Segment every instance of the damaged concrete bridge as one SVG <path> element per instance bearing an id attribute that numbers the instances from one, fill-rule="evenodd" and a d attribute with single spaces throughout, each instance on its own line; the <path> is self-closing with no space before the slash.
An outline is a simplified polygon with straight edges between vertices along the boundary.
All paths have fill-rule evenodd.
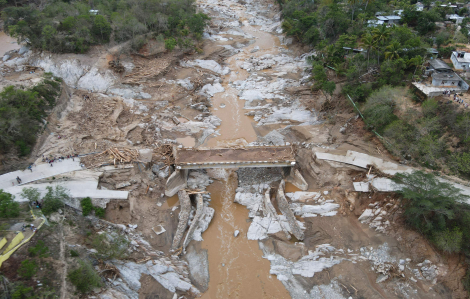
<path id="1" fill-rule="evenodd" d="M 186 187 L 187 174 L 190 169 L 223 168 L 242 168 L 265 167 L 282 167 L 285 180 L 293 184 L 302 190 L 308 190 L 308 185 L 296 167 L 295 152 L 291 146 L 247 146 L 249 147 L 229 148 L 208 148 L 204 149 L 173 147 L 173 155 L 175 159 L 175 165 L 176 171 L 168 178 L 165 192 L 166 196 L 172 196 Z"/>
<path id="2" fill-rule="evenodd" d="M 296 164 L 294 150 L 289 146 L 252 146 L 241 148 L 210 148 L 206 149 L 184 148 L 174 148 L 173 152 L 175 159 L 175 163 L 176 169 L 196 169 L 213 168 L 268 167 L 291 167 Z"/>

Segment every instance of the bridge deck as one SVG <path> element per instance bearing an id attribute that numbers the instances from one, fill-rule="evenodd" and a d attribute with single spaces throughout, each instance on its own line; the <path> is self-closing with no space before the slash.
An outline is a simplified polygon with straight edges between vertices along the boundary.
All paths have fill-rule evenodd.
<path id="1" fill-rule="evenodd" d="M 270 146 L 266 147 L 229 148 L 209 149 L 194 149 L 188 148 L 176 149 L 175 154 L 175 163 L 178 169 L 218 168 L 239 167 L 282 167 L 295 165 L 295 159 L 293 151 L 290 146 Z"/>

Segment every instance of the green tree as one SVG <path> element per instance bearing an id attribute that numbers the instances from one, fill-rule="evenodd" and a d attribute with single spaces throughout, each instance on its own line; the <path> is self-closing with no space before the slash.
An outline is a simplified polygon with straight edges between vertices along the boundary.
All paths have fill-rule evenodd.
<path id="1" fill-rule="evenodd" d="M 377 60 L 378 58 L 378 64 L 380 63 L 379 61 L 380 53 L 379 51 L 384 45 L 389 38 L 390 36 L 390 29 L 386 27 L 385 23 L 384 25 L 376 27 L 372 30 L 372 35 L 375 41 L 376 47 L 377 47 L 378 55 Z"/>
<path id="2" fill-rule="evenodd" d="M 28 188 L 23 188 L 21 193 L 20 195 L 23 199 L 27 199 L 31 205 L 33 202 L 37 202 L 41 199 L 41 195 L 37 188 L 27 187 Z"/>
<path id="3" fill-rule="evenodd" d="M 369 67 L 369 61 L 370 53 L 374 48 L 375 50 L 375 41 L 373 37 L 370 33 L 368 33 L 362 37 L 362 42 L 364 46 L 367 51 L 367 67 Z"/>
<path id="4" fill-rule="evenodd" d="M 467 200 L 468 196 L 462 194 L 460 190 L 454 187 L 449 183 L 441 182 L 432 174 L 427 173 L 420 171 L 416 171 L 410 174 L 408 173 L 402 173 L 396 174 L 393 180 L 402 186 L 398 192 L 406 199 L 404 216 L 409 224 L 420 231 L 427 234 L 437 231 L 443 231 L 446 227 L 446 221 L 454 218 L 455 214 L 454 209 L 457 203 Z"/>
<path id="5" fill-rule="evenodd" d="M 105 17 L 101 15 L 96 15 L 93 21 L 93 25 L 91 31 L 94 37 L 101 43 L 105 43 L 109 42 L 109 40 L 112 30 L 110 23 L 107 21 Z"/>
<path id="6" fill-rule="evenodd" d="M 385 56 L 385 58 L 390 60 L 397 59 L 400 57 L 399 52 L 401 50 L 401 46 L 399 42 L 395 40 L 394 40 L 386 47 Z"/>
<path id="7" fill-rule="evenodd" d="M 1 189 L 0 190 L 0 218 L 7 218 L 18 217 L 20 213 L 19 203 L 15 202 L 14 200 L 14 196 L 9 193 L 5 192 Z"/>
<path id="8" fill-rule="evenodd" d="M 56 186 L 55 188 L 48 186 L 47 188 L 47 192 L 43 199 L 43 203 L 42 212 L 46 215 L 48 215 L 59 210 L 60 208 L 64 207 L 65 202 L 71 199 L 67 189 L 61 186 Z"/>

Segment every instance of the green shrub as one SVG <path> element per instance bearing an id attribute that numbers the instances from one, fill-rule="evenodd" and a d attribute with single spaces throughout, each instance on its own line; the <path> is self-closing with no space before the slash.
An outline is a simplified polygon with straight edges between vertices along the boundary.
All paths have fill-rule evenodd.
<path id="1" fill-rule="evenodd" d="M 79 255 L 79 253 L 78 252 L 74 250 L 70 250 L 70 253 L 71 257 L 78 257 Z"/>
<path id="2" fill-rule="evenodd" d="M 172 37 L 165 39 L 165 48 L 170 51 L 171 51 L 176 47 L 177 43 L 177 41 Z"/>
<path id="3" fill-rule="evenodd" d="M 28 248 L 28 251 L 31 257 L 40 256 L 38 257 L 43 258 L 48 257 L 48 253 L 49 249 L 42 240 L 39 240 L 35 246 Z"/>
<path id="4" fill-rule="evenodd" d="M 462 232 L 457 227 L 452 230 L 448 229 L 441 231 L 433 233 L 433 241 L 440 250 L 450 253 L 456 252 L 460 252 L 461 248 L 462 240 Z"/>
<path id="5" fill-rule="evenodd" d="M 9 193 L 4 192 L 1 188 L 0 191 L 0 218 L 7 218 L 18 217 L 20 214 L 20 210 L 19 203 L 15 202 L 14 200 L 14 196 Z"/>
<path id="6" fill-rule="evenodd" d="M 29 154 L 31 149 L 35 143 L 37 134 L 43 126 L 43 121 L 55 103 L 55 99 L 58 95 L 60 90 L 60 84 L 53 80 L 46 79 L 41 83 L 34 87 L 27 89 L 23 87 L 7 86 L 0 93 L 0 118 L 3 122 L 0 126 L 0 152 L 4 153 L 9 152 L 13 149 L 17 149 L 17 153 L 21 156 L 25 156 Z"/>
<path id="7" fill-rule="evenodd" d="M 64 202 L 70 199 L 70 196 L 67 189 L 61 186 L 57 186 L 54 188 L 49 186 L 47 187 L 46 187 L 48 191 L 47 192 L 43 199 L 43 203 L 42 212 L 46 215 L 48 215 L 59 210 L 59 209 L 64 207 Z"/>
<path id="8" fill-rule="evenodd" d="M 100 258 L 105 259 L 121 259 L 127 256 L 127 251 L 129 246 L 129 242 L 126 237 L 127 236 L 117 233 L 110 234 L 106 233 L 102 233 L 94 236 L 92 240 L 92 246 L 97 250 L 97 254 Z"/>
<path id="9" fill-rule="evenodd" d="M 26 299 L 33 298 L 33 288 L 31 287 L 27 287 L 23 284 L 22 283 L 18 283 L 13 286 L 11 294 L 11 299 Z"/>
<path id="10" fill-rule="evenodd" d="M 34 260 L 30 260 L 28 259 L 23 261 L 22 261 L 20 266 L 18 269 L 18 275 L 24 278 L 29 279 L 33 277 L 36 273 L 38 268 L 38 266 Z"/>
<path id="11" fill-rule="evenodd" d="M 105 214 L 105 210 L 106 211 L 104 208 L 98 207 L 94 207 L 95 215 L 100 218 L 104 218 Z"/>
<path id="12" fill-rule="evenodd" d="M 87 198 L 83 198 L 80 203 L 81 204 L 82 212 L 83 216 L 88 216 L 91 212 L 93 209 L 93 207 L 92 202 L 90 197 L 85 197 Z"/>
<path id="13" fill-rule="evenodd" d="M 102 285 L 101 278 L 93 267 L 89 262 L 83 261 L 79 261 L 79 267 L 73 270 L 68 273 L 68 278 L 78 291 L 82 293 L 88 293 L 96 287 L 100 287 Z"/>

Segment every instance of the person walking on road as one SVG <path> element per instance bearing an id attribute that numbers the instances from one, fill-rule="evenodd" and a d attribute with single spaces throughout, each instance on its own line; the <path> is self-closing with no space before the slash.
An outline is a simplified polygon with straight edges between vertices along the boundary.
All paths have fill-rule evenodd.
<path id="1" fill-rule="evenodd" d="M 19 185 L 20 184 L 21 184 L 22 181 L 21 180 L 18 175 L 16 179 Z"/>

